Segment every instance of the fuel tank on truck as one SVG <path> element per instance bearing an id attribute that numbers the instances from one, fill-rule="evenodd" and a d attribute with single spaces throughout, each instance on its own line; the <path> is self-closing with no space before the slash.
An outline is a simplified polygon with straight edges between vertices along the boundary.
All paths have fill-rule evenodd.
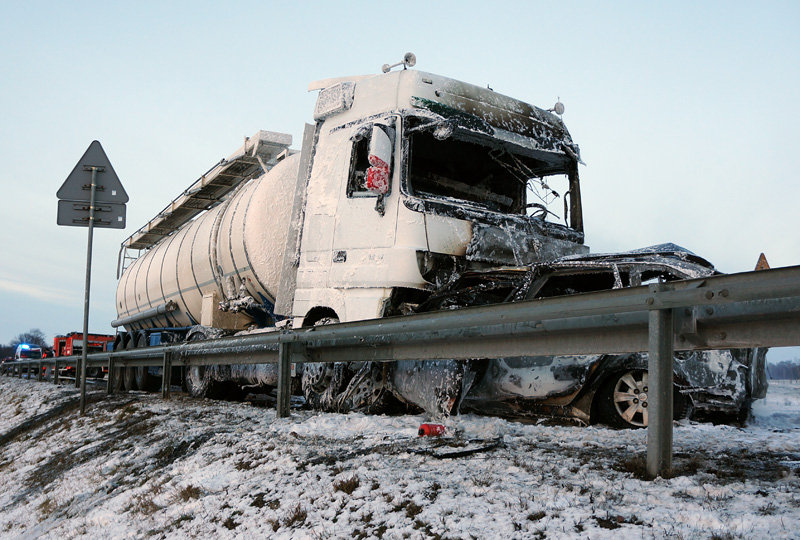
<path id="1" fill-rule="evenodd" d="M 119 280 L 116 297 L 118 319 L 125 319 L 158 307 L 172 301 L 178 307 L 171 311 L 126 324 L 127 330 L 132 331 L 144 328 L 189 326 L 200 323 L 203 296 L 216 293 L 220 300 L 230 299 L 232 295 L 249 295 L 260 303 L 274 304 L 279 282 L 283 255 L 291 217 L 294 180 L 297 175 L 300 156 L 294 153 L 277 163 L 269 172 L 242 185 L 220 204 L 200 215 L 157 243 L 128 266 Z"/>

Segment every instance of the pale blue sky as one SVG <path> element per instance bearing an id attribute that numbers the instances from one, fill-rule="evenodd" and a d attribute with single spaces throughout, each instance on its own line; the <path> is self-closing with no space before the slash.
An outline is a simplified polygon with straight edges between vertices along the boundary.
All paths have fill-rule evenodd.
<path id="1" fill-rule="evenodd" d="M 307 83 L 320 78 L 378 72 L 383 63 L 398 61 L 407 50 L 417 53 L 419 69 L 479 84 L 547 108 L 559 97 L 567 105 L 564 118 L 588 165 L 581 169 L 587 241 L 594 251 L 623 250 L 672 240 L 706 257 L 724 272 L 751 270 L 762 250 L 773 266 L 800 264 L 798 153 L 800 65 L 800 3 L 674 2 L 667 3 L 529 2 L 312 2 L 273 3 L 261 1 L 220 4 L 205 2 L 138 2 L 133 6 L 108 2 L 4 2 L 0 8 L 0 180 L 5 196 L 0 266 L 0 343 L 34 326 L 49 335 L 81 328 L 86 230 L 55 226 L 56 191 L 93 138 L 101 141 L 130 196 L 127 230 L 101 230 L 96 233 L 90 329 L 108 333 L 114 314 L 115 267 L 119 243 L 207 169 L 259 129 L 289 132 L 299 141 L 303 123 L 310 121 L 315 95 L 306 92 Z"/>

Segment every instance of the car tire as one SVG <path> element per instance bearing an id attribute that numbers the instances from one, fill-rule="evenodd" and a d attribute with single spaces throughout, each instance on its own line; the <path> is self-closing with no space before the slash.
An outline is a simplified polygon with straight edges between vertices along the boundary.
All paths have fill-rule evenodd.
<path id="1" fill-rule="evenodd" d="M 634 429 L 648 427 L 648 371 L 641 369 L 631 369 L 612 374 L 603 382 L 595 397 L 595 407 L 597 420 L 612 427 Z M 673 419 L 680 419 L 688 417 L 691 412 L 691 399 L 673 387 Z"/>

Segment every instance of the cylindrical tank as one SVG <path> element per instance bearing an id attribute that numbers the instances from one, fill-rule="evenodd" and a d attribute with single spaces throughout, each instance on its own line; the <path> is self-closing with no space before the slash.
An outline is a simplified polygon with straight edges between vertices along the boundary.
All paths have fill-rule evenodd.
<path id="1" fill-rule="evenodd" d="M 177 304 L 177 309 L 150 319 L 128 324 L 128 331 L 155 327 L 188 326 L 199 323 L 203 295 L 215 292 L 224 300 L 232 292 L 238 295 L 241 285 L 258 302 L 275 302 L 294 197 L 292 190 L 299 166 L 299 153 L 284 159 L 267 173 L 242 185 L 224 202 L 204 213 L 152 247 L 125 270 L 118 284 L 116 298 L 118 318 L 130 317 L 171 300 Z"/>

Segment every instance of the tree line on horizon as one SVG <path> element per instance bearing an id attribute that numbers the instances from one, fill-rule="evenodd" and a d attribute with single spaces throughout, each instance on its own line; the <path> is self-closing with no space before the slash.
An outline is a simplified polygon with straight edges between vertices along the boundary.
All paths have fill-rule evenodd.
<path id="1" fill-rule="evenodd" d="M 791 360 L 786 360 L 776 363 L 768 363 L 766 367 L 769 379 L 774 380 L 796 380 L 800 379 L 800 359 L 795 358 Z"/>

